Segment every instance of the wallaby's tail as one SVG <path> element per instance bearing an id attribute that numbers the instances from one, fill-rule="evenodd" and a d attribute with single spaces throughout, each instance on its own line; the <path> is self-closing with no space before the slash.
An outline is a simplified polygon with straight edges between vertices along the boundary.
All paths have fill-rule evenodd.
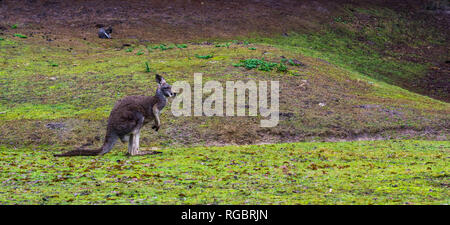
<path id="1" fill-rule="evenodd" d="M 92 150 L 84 149 L 80 148 L 63 153 L 59 154 L 54 154 L 55 157 L 77 156 L 89 156 L 102 155 L 110 151 L 114 145 L 118 138 L 116 135 L 106 135 L 104 144 L 101 148 Z"/>
<path id="2" fill-rule="evenodd" d="M 77 149 L 63 153 L 59 154 L 54 154 L 55 157 L 75 156 L 92 156 L 99 155 L 102 150 L 101 148 L 93 150 L 81 149 Z"/>

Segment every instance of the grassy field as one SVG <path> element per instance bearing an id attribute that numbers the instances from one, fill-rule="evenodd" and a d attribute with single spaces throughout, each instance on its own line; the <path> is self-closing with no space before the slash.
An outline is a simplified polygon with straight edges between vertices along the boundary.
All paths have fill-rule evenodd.
<path id="1" fill-rule="evenodd" d="M 323 143 L 296 143 L 242 146 L 181 148 L 163 149 L 164 154 L 148 157 L 124 157 L 125 146 L 102 157 L 88 157 L 56 158 L 52 156 L 57 146 L 13 148 L 6 146 L 0 146 L 0 166 L 2 170 L 0 177 L 0 204 L 446 204 L 450 204 L 449 175 L 450 141 L 362 141 L 357 142 Z"/>
<path id="2" fill-rule="evenodd" d="M 366 7 L 354 5 L 334 5 L 324 5 L 314 3 L 294 6 L 317 17 L 277 14 L 291 29 L 273 34 L 243 29 L 250 24 L 265 24 L 256 19 L 265 16 L 245 14 L 246 21 L 236 24 L 240 26 L 214 36 L 202 29 L 213 26 L 215 32 L 222 27 L 208 22 L 226 21 L 202 17 L 202 21 L 189 26 L 190 16 L 182 18 L 181 29 L 173 24 L 122 23 L 110 40 L 97 39 L 93 25 L 72 21 L 75 26 L 52 27 L 30 23 L 0 24 L 0 204 L 449 204 L 450 113 L 445 72 L 448 65 L 448 34 L 411 15 L 382 7 Z M 174 117 L 168 104 L 161 117 L 162 125 L 158 133 L 144 126 L 140 144 L 147 149 L 161 149 L 164 154 L 144 157 L 125 157 L 125 144 L 118 144 L 112 152 L 102 157 L 54 158 L 51 154 L 83 145 L 98 146 L 102 145 L 108 114 L 117 100 L 129 95 L 153 95 L 156 88 L 155 73 L 163 75 L 168 82 L 185 81 L 193 84 L 193 73 L 203 73 L 203 81 L 276 81 L 280 81 L 280 120 L 278 126 L 271 128 L 260 128 L 261 117 Z M 183 41 L 166 41 L 183 39 L 183 29 L 191 30 Z M 280 12 L 292 13 L 296 11 L 278 8 Z M 143 15 L 163 15 L 144 12 Z M 277 28 L 283 24 L 271 24 Z"/>

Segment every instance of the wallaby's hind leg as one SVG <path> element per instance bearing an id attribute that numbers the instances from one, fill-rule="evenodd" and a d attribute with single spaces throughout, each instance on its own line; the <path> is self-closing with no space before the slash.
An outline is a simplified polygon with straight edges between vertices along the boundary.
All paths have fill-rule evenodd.
<path id="1" fill-rule="evenodd" d="M 129 141 L 132 142 L 131 155 L 138 155 L 140 154 L 139 149 L 140 130 L 139 128 L 133 135 L 133 139 Z"/>
<path id="2" fill-rule="evenodd" d="M 139 151 L 139 147 L 140 133 L 142 126 L 143 128 L 144 117 L 141 117 L 136 126 L 129 136 L 128 147 L 128 154 L 132 156 L 140 155 L 157 154 L 161 153 L 162 152 L 152 151 L 145 151 L 143 152 Z M 159 118 L 159 114 L 157 114 L 155 122 L 158 124 L 158 129 L 160 124 Z"/>
<path id="3" fill-rule="evenodd" d="M 129 135 L 128 146 L 128 155 L 133 155 L 133 150 L 132 152 L 134 141 L 134 135 L 132 134 Z"/>
<path id="4" fill-rule="evenodd" d="M 130 135 L 129 139 L 128 150 L 128 154 L 133 156 L 139 154 L 139 147 L 140 131 L 143 125 L 144 119 L 144 118 L 145 117 L 141 116 L 136 126 Z"/>
<path id="5" fill-rule="evenodd" d="M 132 156 L 141 155 L 148 155 L 159 154 L 163 152 L 155 151 L 139 151 L 139 145 L 140 133 L 140 129 L 134 132 L 134 134 L 131 134 L 130 137 L 129 143 L 128 154 Z"/>
<path id="6" fill-rule="evenodd" d="M 128 144 L 128 154 L 132 156 L 139 155 L 142 153 L 139 150 L 139 145 L 140 133 L 140 129 L 135 129 L 131 135 L 130 133 L 130 138 Z"/>

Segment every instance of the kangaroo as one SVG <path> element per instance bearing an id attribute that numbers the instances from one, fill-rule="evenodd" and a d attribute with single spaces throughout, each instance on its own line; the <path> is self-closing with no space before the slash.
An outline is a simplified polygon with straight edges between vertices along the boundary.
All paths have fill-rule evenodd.
<path id="1" fill-rule="evenodd" d="M 102 155 L 108 153 L 113 147 L 116 142 L 119 138 L 124 143 L 128 142 L 128 154 L 132 156 L 136 155 L 155 154 L 155 152 L 139 152 L 139 141 L 141 128 L 150 121 L 154 121 L 152 128 L 157 132 L 160 128 L 161 123 L 159 117 L 162 109 L 164 108 L 167 102 L 167 97 L 173 97 L 177 94 L 172 92 L 171 87 L 164 79 L 161 75 L 156 74 L 156 81 L 158 85 L 155 96 L 128 96 L 116 102 L 112 110 L 108 119 L 106 134 L 103 146 L 101 148 L 93 150 L 88 150 L 80 148 L 60 154 L 55 154 L 54 157 L 73 156 L 87 156 Z"/>
<path id="2" fill-rule="evenodd" d="M 109 27 L 106 29 L 102 27 L 101 27 L 98 32 L 98 37 L 101 38 L 107 39 L 111 39 L 112 27 Z"/>

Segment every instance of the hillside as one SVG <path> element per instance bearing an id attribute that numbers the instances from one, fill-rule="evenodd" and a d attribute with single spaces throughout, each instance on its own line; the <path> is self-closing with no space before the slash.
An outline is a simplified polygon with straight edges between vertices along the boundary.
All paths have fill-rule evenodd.
<path id="1" fill-rule="evenodd" d="M 178 43 L 195 40 L 221 39 L 230 40 L 242 37 L 289 35 L 293 32 L 301 35 L 301 39 L 277 40 L 276 42 L 311 49 L 321 52 L 321 58 L 328 58 L 335 63 L 346 66 L 365 75 L 441 100 L 449 102 L 449 42 L 450 6 L 444 0 L 418 0 L 396 1 L 369 0 L 355 1 L 346 0 L 326 1 L 276 1 L 266 0 L 244 1 L 227 1 L 226 5 L 219 1 L 129 1 L 125 3 L 116 0 L 102 1 L 76 1 L 22 0 L 22 1 L 0 1 L 0 33 L 9 34 L 19 32 L 45 40 L 50 44 L 71 47 L 78 40 L 99 43 L 96 37 L 97 27 L 102 25 L 115 27 L 113 37 L 129 44 L 170 43 Z M 11 29 L 11 25 L 20 25 L 15 29 Z M 109 44 L 103 43 L 109 47 L 116 47 Z"/>
<path id="2" fill-rule="evenodd" d="M 244 1 L 96 1 L 29 1 L 0 1 L 0 166 L 5 170 L 0 175 L 0 204 L 448 204 L 448 168 L 450 127 L 449 68 L 449 7 L 436 1 L 274 1 L 266 0 Z M 81 146 L 96 147 L 103 143 L 109 113 L 117 100 L 129 95 L 153 95 L 157 87 L 155 73 L 161 74 L 171 85 L 177 81 L 186 81 L 193 87 L 194 73 L 203 73 L 203 82 L 214 80 L 225 86 L 226 81 L 279 81 L 279 124 L 274 127 L 260 127 L 261 116 L 208 117 L 204 116 L 175 117 L 171 111 L 171 99 L 161 115 L 162 128 L 156 133 L 149 124 L 143 128 L 140 141 L 142 150 L 160 149 L 164 154 L 145 157 L 125 157 L 127 144 L 118 143 L 113 151 L 101 157 L 54 158 L 53 153 Z M 99 39 L 97 33 L 99 26 L 113 26 L 112 39 Z M 204 93 L 203 100 L 212 94 Z"/>
<path id="3" fill-rule="evenodd" d="M 273 128 L 259 128 L 259 117 L 174 117 L 168 108 L 162 117 L 164 129 L 156 135 L 148 129 L 143 136 L 143 143 L 164 145 L 174 143 L 191 144 L 203 141 L 209 144 L 224 144 L 233 143 L 242 144 L 268 142 L 310 140 L 316 137 L 343 139 L 374 138 L 412 136 L 423 134 L 444 138 L 448 133 L 449 104 L 428 98 L 342 68 L 320 59 L 303 55 L 294 51 L 284 50 L 261 43 L 241 44 L 230 43 L 229 47 L 218 47 L 208 44 L 187 44 L 187 48 L 175 48 L 166 50 L 156 49 L 143 45 L 138 45 L 121 49 L 106 49 L 102 46 L 90 43 L 78 48 L 67 49 L 44 45 L 42 40 L 9 38 L 0 42 L 3 57 L 1 113 L 3 143 L 68 144 L 97 141 L 102 139 L 107 116 L 115 101 L 127 95 L 152 95 L 155 89 L 154 74 L 146 72 L 145 61 L 155 71 L 165 74 L 169 83 L 178 80 L 192 81 L 194 72 L 204 73 L 204 80 L 213 79 L 218 81 L 258 79 L 280 81 L 280 124 Z M 259 58 L 264 55 L 267 61 L 279 62 L 282 57 L 299 59 L 305 66 L 288 66 L 288 72 L 250 70 L 232 65 L 244 59 Z M 214 55 L 209 59 L 196 58 L 195 55 Z"/>

